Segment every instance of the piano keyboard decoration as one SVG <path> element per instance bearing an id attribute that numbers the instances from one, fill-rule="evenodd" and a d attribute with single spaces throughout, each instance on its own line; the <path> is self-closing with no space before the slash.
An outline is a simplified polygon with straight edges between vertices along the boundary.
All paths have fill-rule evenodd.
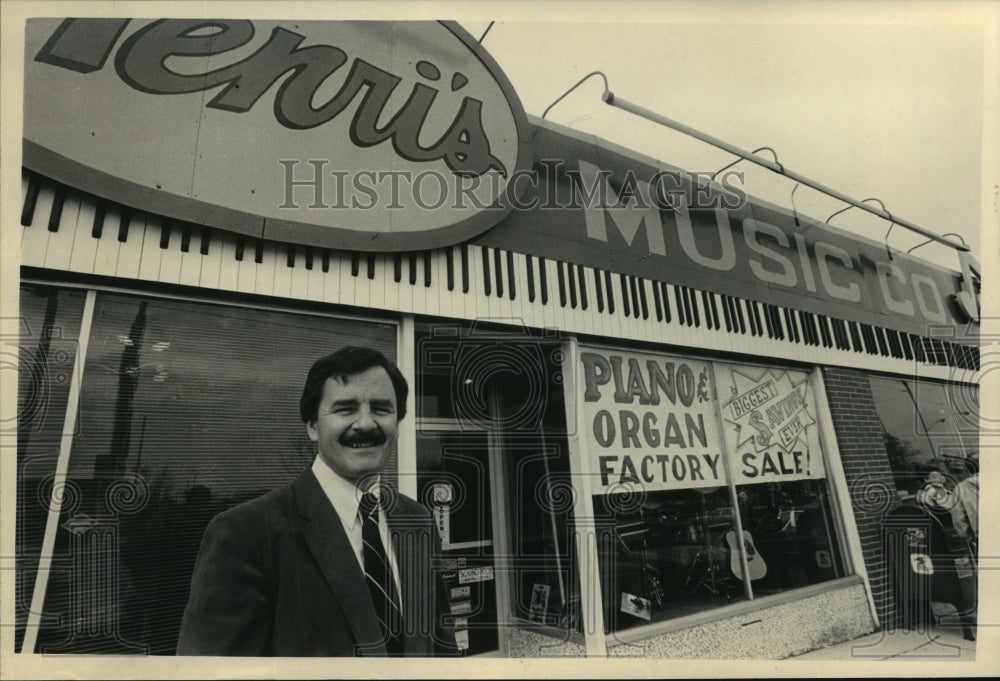
<path id="1" fill-rule="evenodd" d="M 979 371 L 978 347 L 903 332 L 614 272 L 467 243 L 431 251 L 399 253 L 364 253 L 314 248 L 257 239 L 135 210 L 86 194 L 26 171 L 22 185 L 22 262 L 24 266 L 434 316 L 468 319 L 509 319 L 529 326 L 610 338 L 632 339 L 701 349 L 909 374 L 919 365 L 923 374 L 947 379 L 950 368 Z"/>

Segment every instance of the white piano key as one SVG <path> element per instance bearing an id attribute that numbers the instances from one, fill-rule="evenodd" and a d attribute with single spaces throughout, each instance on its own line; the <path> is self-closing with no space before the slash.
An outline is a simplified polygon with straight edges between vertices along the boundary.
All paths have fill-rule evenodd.
<path id="1" fill-rule="evenodd" d="M 476 253 L 471 245 L 455 246 L 455 286 L 458 290 L 463 291 L 463 306 L 464 311 L 463 318 L 471 320 L 476 319 L 476 307 L 481 297 L 479 293 L 479 279 L 475 274 L 480 270 L 475 258 Z M 465 255 L 465 272 L 469 279 L 468 291 L 466 291 L 462 279 L 462 273 L 463 251 Z"/>
<path id="2" fill-rule="evenodd" d="M 327 268 L 327 272 L 324 273 L 323 282 L 323 292 L 322 301 L 328 303 L 337 303 L 340 299 L 340 274 L 339 270 L 340 266 L 339 255 L 337 251 L 331 250 L 326 252 Z M 323 265 L 323 257 L 321 254 L 320 267 L 322 271 Z"/>
<path id="3" fill-rule="evenodd" d="M 461 298 L 461 280 L 460 267 L 457 262 L 458 248 L 454 247 L 450 255 L 448 248 L 436 249 L 433 254 L 433 269 L 434 285 L 432 290 L 436 292 L 439 299 L 437 305 L 439 314 L 444 317 L 459 318 L 464 318 L 464 302 Z M 448 289 L 448 269 L 449 257 L 451 257 L 453 265 L 452 290 Z"/>
<path id="4" fill-rule="evenodd" d="M 30 225 L 22 228 L 21 251 L 21 264 L 28 266 L 44 266 L 50 234 L 47 229 L 49 216 L 52 208 L 54 196 L 54 188 L 51 183 L 42 182 L 37 195 L 35 206 Z"/>
<path id="5" fill-rule="evenodd" d="M 255 290 L 256 278 L 256 264 L 254 260 L 255 246 L 255 240 L 249 237 L 244 236 L 242 237 L 237 237 L 237 248 L 239 248 L 240 240 L 242 238 L 242 257 L 238 262 L 236 286 L 239 292 L 252 294 Z"/>
<path id="6" fill-rule="evenodd" d="M 92 237 L 93 224 L 96 213 L 96 201 L 87 194 L 82 200 L 73 245 L 73 250 L 69 266 L 70 271 L 85 273 L 93 273 L 99 239 Z"/>
<path id="7" fill-rule="evenodd" d="M 296 246 L 295 251 L 294 267 L 287 267 L 287 259 L 276 266 L 279 268 L 283 266 L 290 271 L 290 287 L 288 292 L 283 296 L 298 299 L 307 299 L 308 280 L 309 270 L 306 269 L 306 248 L 303 246 Z"/>
<path id="8" fill-rule="evenodd" d="M 531 319 L 531 311 L 528 298 L 527 276 L 524 255 L 520 253 L 512 252 L 511 273 L 515 282 L 514 298 L 511 302 L 512 315 L 525 326 L 532 326 Z"/>
<path id="9" fill-rule="evenodd" d="M 202 244 L 199 244 L 199 254 L 203 249 L 204 240 L 208 238 L 208 253 L 202 256 L 203 258 L 199 281 L 200 286 L 213 289 L 219 287 L 219 280 L 222 256 L 223 234 L 219 231 L 203 228 L 202 237 Z"/>
<path id="10" fill-rule="evenodd" d="M 179 283 L 181 266 L 181 240 L 182 236 L 179 222 L 170 224 L 170 235 L 168 247 L 161 250 L 160 275 L 160 281 L 173 284 Z M 158 217 L 149 219 L 149 227 L 158 233 L 165 218 Z"/>
<path id="11" fill-rule="evenodd" d="M 201 269 L 204 258 L 200 251 L 200 242 L 204 228 L 199 228 L 192 225 L 184 225 L 181 229 L 181 237 L 183 245 L 183 233 L 186 228 L 189 232 L 188 251 L 181 250 L 181 266 L 179 278 L 179 283 L 186 286 L 197 286 L 201 276 Z"/>
<path id="12" fill-rule="evenodd" d="M 151 216 L 144 212 L 117 206 L 107 209 L 97 254 L 97 258 L 103 269 L 99 274 L 109 274 L 124 278 L 134 278 L 156 282 L 160 281 L 161 260 L 162 254 L 159 247 L 160 235 L 160 223 L 157 219 L 153 224 L 147 225 L 151 220 Z M 127 227 L 124 231 L 125 242 L 119 240 L 122 235 L 123 224 L 127 219 Z"/>
<path id="13" fill-rule="evenodd" d="M 275 294 L 277 270 L 281 265 L 279 258 L 285 256 L 284 246 L 279 246 L 276 242 L 264 240 L 261 246 L 261 262 L 256 264 L 256 255 L 257 245 L 256 241 L 249 244 L 244 253 L 244 263 L 249 260 L 257 265 L 253 268 L 254 278 L 254 293 L 261 295 L 287 295 L 289 284 L 289 278 L 284 272 L 279 286 L 283 287 L 283 293 Z"/>
<path id="14" fill-rule="evenodd" d="M 370 287 L 370 283 L 367 277 L 367 253 L 359 252 L 349 256 L 347 261 L 350 275 L 354 285 L 354 305 L 365 308 L 371 307 Z M 353 276 L 353 263 L 356 254 L 357 264 L 357 275 Z"/>
<path id="15" fill-rule="evenodd" d="M 374 310 L 378 310 L 385 309 L 385 290 L 382 282 L 383 266 L 382 262 L 385 254 L 379 253 L 370 254 L 366 254 L 361 258 L 360 265 L 359 277 L 367 287 L 370 307 Z M 373 262 L 373 278 L 368 277 L 370 257 Z"/>
<path id="16" fill-rule="evenodd" d="M 413 310 L 414 286 L 410 284 L 410 274 L 409 253 L 402 251 L 399 255 L 399 271 L 400 277 L 399 281 L 396 285 L 398 305 L 401 312 L 412 313 Z M 392 259 L 392 279 L 395 280 L 395 258 Z"/>
<path id="17" fill-rule="evenodd" d="M 446 282 L 446 273 L 437 271 L 437 254 L 440 249 L 418 252 L 417 261 L 418 269 L 416 287 L 423 305 L 422 310 L 423 314 L 434 316 L 441 316 L 441 291 L 447 291 Z M 426 286 L 427 266 L 430 270 L 430 286 Z"/>
<path id="18" fill-rule="evenodd" d="M 380 284 L 383 288 L 383 296 L 386 310 L 400 311 L 400 304 L 399 299 L 401 282 L 395 282 L 395 254 L 390 252 L 382 254 L 379 259 L 380 263 Z"/>
<path id="19" fill-rule="evenodd" d="M 325 291 L 325 275 L 322 269 L 322 261 L 323 249 L 317 248 L 313 250 L 312 263 L 312 269 L 307 271 L 306 292 L 307 300 L 319 302 L 323 300 Z"/>
<path id="20" fill-rule="evenodd" d="M 498 294 L 496 299 L 498 304 L 498 318 L 512 320 L 512 323 L 519 324 L 521 321 L 515 311 L 514 305 L 510 298 L 510 293 L 509 289 L 510 281 L 510 274 L 508 266 L 507 251 L 503 249 L 492 249 L 494 257 L 492 257 L 491 262 L 493 266 L 494 282 L 495 287 L 497 279 L 500 279 L 502 283 L 502 294 Z"/>
<path id="21" fill-rule="evenodd" d="M 212 245 L 218 257 L 220 263 L 218 287 L 223 290 L 236 291 L 238 286 L 241 262 L 236 259 L 236 248 L 237 236 L 232 233 L 226 232 L 222 238 Z"/>
<path id="22" fill-rule="evenodd" d="M 482 271 L 481 260 L 481 252 L 478 246 L 470 243 L 465 246 L 467 254 L 469 286 L 468 291 L 465 295 L 465 319 L 472 320 L 488 316 L 487 300 L 484 296 L 481 280 Z"/>
<path id="23" fill-rule="evenodd" d="M 45 267 L 52 269 L 65 270 L 69 268 L 79 215 L 80 203 L 79 194 L 68 190 L 64 195 L 63 205 L 58 220 L 57 231 L 49 233 L 49 239 L 45 255 Z"/>

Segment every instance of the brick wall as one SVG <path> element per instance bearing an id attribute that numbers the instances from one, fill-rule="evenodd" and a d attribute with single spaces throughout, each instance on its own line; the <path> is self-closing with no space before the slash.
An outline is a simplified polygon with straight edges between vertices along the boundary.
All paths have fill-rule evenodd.
<path id="1" fill-rule="evenodd" d="M 867 377 L 863 372 L 826 366 L 823 371 L 833 424 L 860 538 L 863 556 L 879 618 L 883 629 L 895 621 L 897 613 L 884 559 L 882 531 L 882 517 L 896 501 L 896 489 L 883 439 L 883 430 L 877 414 Z"/>

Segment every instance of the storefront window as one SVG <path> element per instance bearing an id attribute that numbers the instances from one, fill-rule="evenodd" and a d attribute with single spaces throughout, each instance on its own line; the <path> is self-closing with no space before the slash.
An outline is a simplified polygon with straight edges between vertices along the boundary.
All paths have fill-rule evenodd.
<path id="1" fill-rule="evenodd" d="M 950 488 L 978 470 L 979 447 L 978 436 L 978 387 L 963 385 L 947 385 L 901 379 L 871 377 L 869 381 L 876 410 L 883 426 L 883 435 L 898 494 L 908 500 L 926 484 L 932 472 L 938 473 Z"/>
<path id="2" fill-rule="evenodd" d="M 657 354 L 582 347 L 580 356 L 585 445 L 596 488 L 594 499 L 605 622 L 611 633 L 840 577 L 844 572 L 833 526 L 818 431 L 816 406 L 807 373 L 705 362 Z"/>
<path id="3" fill-rule="evenodd" d="M 54 479 L 65 419 L 72 374 L 77 360 L 79 335 L 85 297 L 85 292 L 24 284 L 20 291 L 19 335 L 16 342 L 4 342 L 5 369 L 13 369 L 15 357 L 18 371 L 17 436 L 18 485 L 16 526 L 15 649 L 19 650 L 23 639 L 39 563 L 49 506 L 53 493 Z M 58 555 L 53 566 L 59 567 Z M 62 495 L 64 487 L 54 493 Z M 76 496 L 69 490 L 69 498 Z"/>
<path id="4" fill-rule="evenodd" d="M 392 325 L 218 305 L 98 293 L 83 378 L 78 425 L 71 452 L 68 477 L 77 494 L 60 517 L 55 553 L 69 555 L 69 562 L 50 577 L 38 647 L 40 652 L 173 654 L 190 580 L 205 525 L 218 512 L 289 482 L 311 463 L 316 451 L 298 417 L 298 398 L 311 362 L 345 344 L 367 345 L 395 358 L 396 328 Z"/>

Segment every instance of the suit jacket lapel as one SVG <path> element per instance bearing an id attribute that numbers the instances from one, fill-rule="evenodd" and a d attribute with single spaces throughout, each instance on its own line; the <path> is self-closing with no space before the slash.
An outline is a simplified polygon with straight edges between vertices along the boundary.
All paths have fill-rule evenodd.
<path id="1" fill-rule="evenodd" d="M 342 610 L 356 641 L 361 645 L 381 642 L 381 632 L 365 583 L 365 578 L 340 520 L 311 470 L 307 469 L 293 484 L 299 516 L 306 519 L 300 531 Z M 385 655 L 385 647 L 379 643 L 377 648 L 365 648 L 368 654 Z"/>

